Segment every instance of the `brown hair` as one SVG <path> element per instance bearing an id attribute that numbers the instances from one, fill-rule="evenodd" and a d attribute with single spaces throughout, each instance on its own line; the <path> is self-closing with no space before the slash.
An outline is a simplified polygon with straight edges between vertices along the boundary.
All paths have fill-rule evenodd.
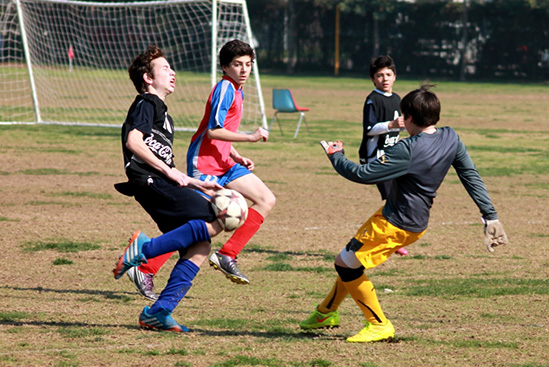
<path id="1" fill-rule="evenodd" d="M 379 56 L 371 60 L 369 71 L 370 75 L 372 79 L 376 73 L 381 69 L 385 68 L 389 68 L 391 70 L 396 74 L 396 68 L 395 64 L 393 60 L 390 56 L 382 55 L 384 56 Z"/>
<path id="2" fill-rule="evenodd" d="M 164 57 L 164 53 L 155 45 L 150 45 L 145 51 L 134 58 L 128 69 L 130 79 L 131 79 L 136 89 L 139 94 L 146 92 L 146 84 L 143 78 L 143 74 L 149 74 L 153 79 L 154 77 L 152 67 L 152 61 L 160 57 Z"/>
<path id="3" fill-rule="evenodd" d="M 439 100 L 435 93 L 431 92 L 430 89 L 435 87 L 435 85 L 429 84 L 423 84 L 420 88 L 408 93 L 401 101 L 400 108 L 405 119 L 412 116 L 413 122 L 416 126 L 425 127 L 436 124 L 440 118 L 441 105 Z"/>
<path id="4" fill-rule="evenodd" d="M 244 42 L 237 39 L 228 42 L 224 45 L 220 51 L 219 55 L 220 65 L 223 66 L 228 66 L 236 56 L 237 57 L 248 55 L 252 61 L 255 59 L 255 54 L 253 48 L 248 44 Z"/>

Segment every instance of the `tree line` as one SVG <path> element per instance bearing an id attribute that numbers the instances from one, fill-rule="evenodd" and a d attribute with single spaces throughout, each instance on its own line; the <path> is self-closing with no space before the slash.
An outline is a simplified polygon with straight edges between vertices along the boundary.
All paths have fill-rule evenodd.
<path id="1" fill-rule="evenodd" d="M 413 2 L 394 0 L 248 0 L 248 9 L 257 45 L 257 51 L 262 69 L 283 71 L 289 74 L 298 72 L 367 73 L 370 59 L 381 54 L 391 55 L 397 64 L 399 73 L 425 77 L 434 76 L 452 79 L 470 79 L 521 78 L 533 80 L 549 79 L 549 0 L 466 0 L 462 2 L 427 0 Z"/>

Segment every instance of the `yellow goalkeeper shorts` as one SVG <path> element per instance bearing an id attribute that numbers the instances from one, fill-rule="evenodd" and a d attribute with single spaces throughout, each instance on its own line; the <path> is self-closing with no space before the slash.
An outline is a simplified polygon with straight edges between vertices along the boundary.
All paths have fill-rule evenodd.
<path id="1" fill-rule="evenodd" d="M 423 236 L 425 230 L 419 233 L 407 231 L 396 227 L 387 221 L 382 214 L 382 207 L 376 213 L 365 222 L 357 232 L 354 239 L 363 245 L 358 248 L 354 246 L 355 256 L 366 269 L 372 268 L 381 264 L 387 260 L 394 252 L 401 248 L 413 243 Z"/>

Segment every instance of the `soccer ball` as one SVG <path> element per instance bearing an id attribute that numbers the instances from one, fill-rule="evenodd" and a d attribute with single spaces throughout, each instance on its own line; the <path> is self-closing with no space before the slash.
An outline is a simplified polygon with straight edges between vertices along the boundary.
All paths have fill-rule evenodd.
<path id="1" fill-rule="evenodd" d="M 246 219 L 248 214 L 248 208 L 246 200 L 239 192 L 229 189 L 221 189 L 214 194 L 211 200 L 211 204 L 220 224 L 225 231 L 234 231 L 242 225 Z"/>

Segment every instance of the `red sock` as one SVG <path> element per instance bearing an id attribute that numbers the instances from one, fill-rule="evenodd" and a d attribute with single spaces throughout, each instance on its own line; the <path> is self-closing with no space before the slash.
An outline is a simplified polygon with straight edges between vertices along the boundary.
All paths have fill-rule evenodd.
<path id="1" fill-rule="evenodd" d="M 163 254 L 147 260 L 149 262 L 141 264 L 138 268 L 140 271 L 146 274 L 151 274 L 155 275 L 158 271 L 171 256 L 174 252 L 170 252 L 170 253 Z"/>
<path id="2" fill-rule="evenodd" d="M 248 213 L 248 217 L 242 226 L 236 230 L 229 240 L 227 241 L 219 251 L 220 254 L 235 258 L 242 250 L 248 242 L 259 229 L 264 220 L 263 216 L 253 208 L 249 208 Z"/>

